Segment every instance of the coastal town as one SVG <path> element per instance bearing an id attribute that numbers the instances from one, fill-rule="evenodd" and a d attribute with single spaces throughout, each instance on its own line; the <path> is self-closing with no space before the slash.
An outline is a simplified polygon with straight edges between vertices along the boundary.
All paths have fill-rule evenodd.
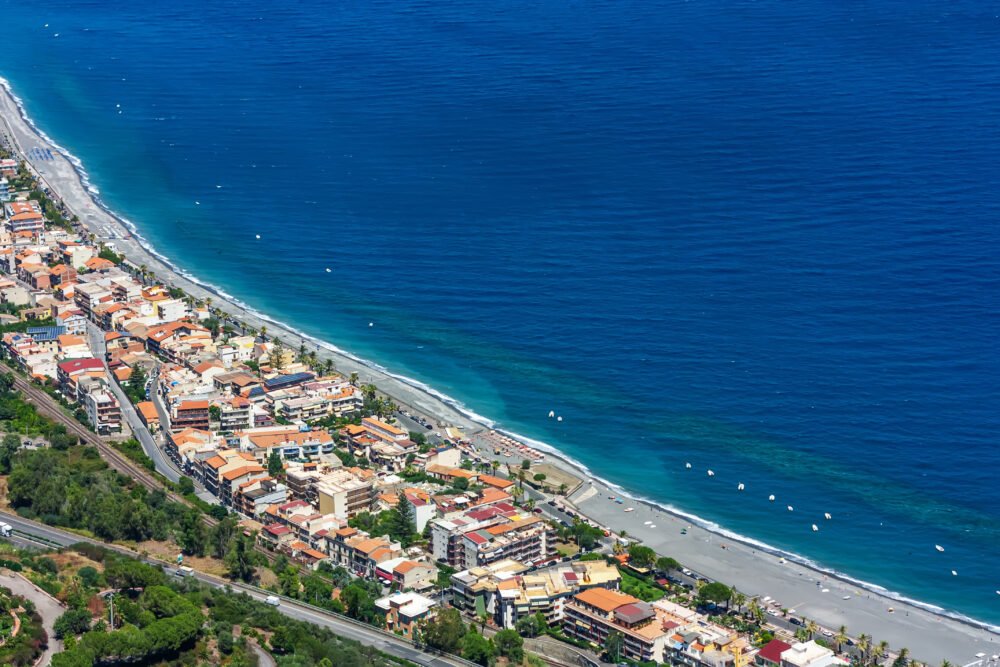
<path id="1" fill-rule="evenodd" d="M 239 528 L 270 561 L 281 559 L 280 581 L 259 582 L 290 598 L 303 599 L 306 589 L 284 569 L 329 576 L 334 583 L 310 600 L 319 607 L 344 612 L 422 645 L 458 654 L 485 665 L 527 649 L 553 664 L 661 664 L 714 667 L 833 667 L 837 665 L 914 664 L 905 650 L 841 628 L 824 628 L 769 597 L 753 597 L 697 573 L 697 563 L 681 563 L 644 545 L 621 530 L 585 517 L 569 498 L 593 483 L 548 463 L 544 454 L 495 431 L 465 432 L 398 403 L 354 372 L 344 373 L 306 344 L 294 345 L 158 278 L 148 267 L 126 259 L 112 239 L 98 239 L 49 191 L 29 165 L 7 150 L 0 160 L 0 326 L 4 367 L 44 390 L 65 412 L 149 470 L 155 470 L 172 489 L 211 508 L 212 516 L 236 518 Z M 353 615 L 347 589 L 364 581 L 372 613 Z M 442 636 L 455 624 L 477 628 L 488 644 Z M 184 576 L 188 566 L 181 552 L 174 574 Z M 606 499 L 628 513 L 621 498 Z"/>

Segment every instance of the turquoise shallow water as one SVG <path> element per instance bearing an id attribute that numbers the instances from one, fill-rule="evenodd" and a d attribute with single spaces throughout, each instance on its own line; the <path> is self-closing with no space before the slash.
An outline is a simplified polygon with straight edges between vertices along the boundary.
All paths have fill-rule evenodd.
<path id="1" fill-rule="evenodd" d="M 611 481 L 744 534 L 916 599 L 1000 624 L 1000 486 L 996 485 L 1000 363 L 995 352 L 998 318 L 998 128 L 997 21 L 972 2 L 948 6 L 884 1 L 862 5 L 727 3 L 372 3 L 353 8 L 301 1 L 281 8 L 254 2 L 202 6 L 182 0 L 162 8 L 119 3 L 0 4 L 8 23 L 2 72 L 42 128 L 81 159 L 104 200 L 183 268 L 301 329 L 433 386 L 506 428 L 551 444 Z M 796 506 L 794 517 L 774 513 L 769 492 Z M 684 461 L 716 471 L 712 480 L 685 472 Z M 808 527 L 827 510 L 836 517 L 817 535 Z M 733 502 L 737 481 L 748 486 L 742 502 Z"/>

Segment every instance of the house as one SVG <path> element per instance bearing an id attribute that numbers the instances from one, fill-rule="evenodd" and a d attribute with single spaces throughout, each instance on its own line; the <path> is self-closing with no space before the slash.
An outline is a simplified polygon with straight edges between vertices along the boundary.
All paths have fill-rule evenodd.
<path id="1" fill-rule="evenodd" d="M 846 667 L 850 662 L 836 656 L 832 650 L 818 644 L 814 641 L 798 642 L 781 652 L 781 667 Z"/>
<path id="2" fill-rule="evenodd" d="M 57 364 L 57 379 L 61 391 L 68 401 L 72 403 L 78 401 L 77 384 L 79 378 L 86 375 L 104 375 L 104 366 L 101 360 L 93 358 L 84 358 L 82 359 L 70 359 Z"/>
<path id="3" fill-rule="evenodd" d="M 205 400 L 189 400 L 180 402 L 172 408 L 170 427 L 172 431 L 180 431 L 186 428 L 191 428 L 208 431 L 210 427 L 210 419 L 209 402 Z"/>
<path id="4" fill-rule="evenodd" d="M 160 427 L 159 416 L 154 404 L 152 401 L 142 401 L 136 405 L 139 416 L 144 424 L 151 433 L 156 433 Z"/>
<path id="5" fill-rule="evenodd" d="M 433 618 L 437 607 L 437 601 L 416 593 L 407 592 L 405 593 L 398 593 L 376 600 L 375 605 L 385 613 L 385 629 L 390 632 L 399 633 L 409 639 L 413 639 L 415 630 L 421 622 Z"/>
<path id="6" fill-rule="evenodd" d="M 754 657 L 754 663 L 760 667 L 781 667 L 781 654 L 785 651 L 791 648 L 791 645 L 778 639 L 773 639 L 762 647 Z"/>
<path id="7" fill-rule="evenodd" d="M 88 420 L 98 434 L 103 435 L 122 432 L 122 419 L 120 406 L 117 400 L 110 390 L 107 379 L 104 375 L 99 376 L 81 375 L 77 383 L 79 396 L 78 400 L 83 406 L 88 416 Z"/>

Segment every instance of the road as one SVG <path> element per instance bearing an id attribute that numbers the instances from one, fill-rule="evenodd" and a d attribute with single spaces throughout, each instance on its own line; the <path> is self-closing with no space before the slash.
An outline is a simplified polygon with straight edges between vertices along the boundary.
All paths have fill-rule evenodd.
<path id="1" fill-rule="evenodd" d="M 447 655 L 433 655 L 420 650 L 404 639 L 359 622 L 343 617 L 282 597 L 277 610 L 287 617 L 312 623 L 329 629 L 337 635 L 355 640 L 394 656 L 428 667 L 472 667 L 472 663 Z M 120 547 L 81 537 L 71 533 L 23 519 L 15 515 L 0 511 L 0 520 L 13 525 L 15 541 L 24 542 L 33 538 L 62 546 L 83 542 L 95 544 L 156 566 L 164 566 L 162 562 L 146 558 Z M 233 582 L 195 571 L 193 576 L 201 582 L 214 588 L 226 588 L 245 593 L 263 603 L 270 592 L 237 582 Z"/>
<path id="2" fill-rule="evenodd" d="M 63 647 L 61 640 L 55 639 L 54 623 L 65 610 L 63 605 L 27 580 L 16 573 L 0 573 L 0 585 L 9 589 L 15 594 L 30 600 L 34 605 L 42 620 L 42 624 L 48 636 L 48 646 L 36 664 L 43 667 L 50 664 L 54 654 L 62 651 Z"/>
<path id="3" fill-rule="evenodd" d="M 175 465 L 158 445 L 120 385 L 113 378 L 110 369 L 108 369 L 109 385 L 120 405 L 122 414 L 133 435 L 141 444 L 146 454 L 153 460 L 156 470 L 172 482 L 179 481 L 181 474 Z M 102 360 L 107 368 L 105 339 L 104 332 L 89 322 L 87 326 L 91 349 L 94 356 Z"/>

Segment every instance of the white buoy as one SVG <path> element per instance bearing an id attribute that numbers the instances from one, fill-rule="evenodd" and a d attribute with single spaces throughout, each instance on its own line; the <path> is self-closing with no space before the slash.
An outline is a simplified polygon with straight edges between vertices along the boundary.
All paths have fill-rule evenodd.
<path id="1" fill-rule="evenodd" d="M 261 237 L 261 235 L 256 233 L 255 238 L 259 240 Z"/>
<path id="2" fill-rule="evenodd" d="M 371 327 L 373 327 L 374 326 L 374 322 L 369 322 L 368 326 Z"/>
<path id="3" fill-rule="evenodd" d="M 944 552 L 945 551 L 944 547 L 943 547 L 939 545 L 935 545 L 935 549 L 940 552 Z"/>
<path id="4" fill-rule="evenodd" d="M 692 467 L 691 463 L 689 462 L 688 461 L 685 465 L 686 469 L 691 469 Z"/>
<path id="5" fill-rule="evenodd" d="M 789 505 L 788 504 L 787 509 L 790 512 L 794 510 L 793 506 Z"/>
<path id="6" fill-rule="evenodd" d="M 559 416 L 556 418 L 558 423 L 563 421 L 563 417 L 561 416 Z"/>
<path id="7" fill-rule="evenodd" d="M 770 494 L 768 498 L 769 501 L 774 502 L 775 500 L 775 496 L 774 494 Z"/>
<path id="8" fill-rule="evenodd" d="M 120 103 L 118 104 L 116 104 L 116 108 L 120 108 L 121 107 Z"/>
<path id="9" fill-rule="evenodd" d="M 714 471 L 708 469 L 707 474 L 709 477 L 713 477 L 715 475 Z"/>
<path id="10" fill-rule="evenodd" d="M 830 520 L 832 519 L 832 515 L 829 513 L 825 513 L 824 516 L 826 520 Z"/>
<path id="11" fill-rule="evenodd" d="M 812 524 L 812 528 L 813 532 L 818 532 L 818 527 L 816 524 Z"/>
<path id="12" fill-rule="evenodd" d="M 953 570 L 951 570 L 952 577 L 953 576 L 957 576 L 957 571 Z"/>
<path id="13" fill-rule="evenodd" d="M 743 483 L 739 483 L 737 489 L 738 487 L 738 491 L 742 491 L 745 489 L 745 485 Z"/>
<path id="14" fill-rule="evenodd" d="M 550 418 L 554 418 L 556 416 L 554 410 L 550 410 L 548 414 L 549 419 Z"/>

